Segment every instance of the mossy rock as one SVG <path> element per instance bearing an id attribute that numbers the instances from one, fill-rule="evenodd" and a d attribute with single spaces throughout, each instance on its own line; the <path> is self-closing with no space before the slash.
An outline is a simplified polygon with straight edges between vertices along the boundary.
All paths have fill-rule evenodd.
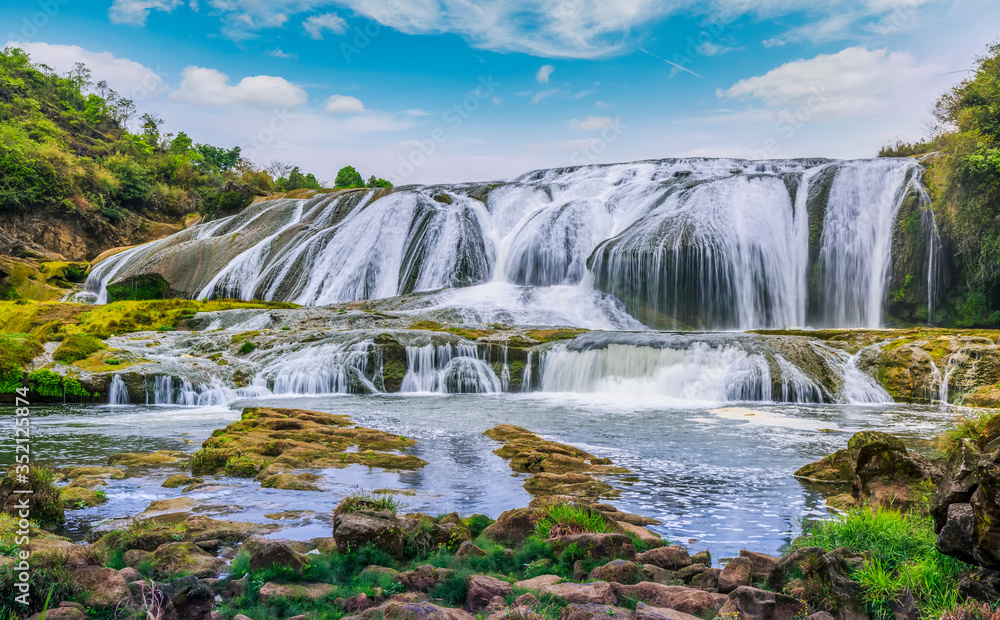
<path id="1" fill-rule="evenodd" d="M 414 440 L 373 429 L 355 426 L 349 417 L 305 410 L 272 408 L 246 408 L 239 420 L 222 429 L 216 430 L 195 455 L 192 462 L 192 473 L 196 475 L 217 473 L 222 470 L 231 475 L 252 477 L 262 473 L 269 475 L 304 468 L 326 468 L 360 464 L 387 469 L 417 469 L 427 464 L 417 457 L 390 451 L 404 450 L 416 444 Z"/>
<path id="2" fill-rule="evenodd" d="M 108 501 L 106 494 L 100 491 L 87 488 L 83 486 L 71 486 L 60 489 L 59 494 L 60 500 L 66 509 L 74 509 L 87 508 L 102 504 Z"/>
<path id="3" fill-rule="evenodd" d="M 59 474 L 68 480 L 72 480 L 82 476 L 93 476 L 106 479 L 119 480 L 125 479 L 127 476 L 126 470 L 116 467 L 92 466 L 84 466 L 82 467 L 68 467 L 58 470 Z"/>
<path id="4" fill-rule="evenodd" d="M 558 495 L 585 498 L 595 500 L 602 497 L 617 497 L 620 493 L 609 485 L 586 475 L 575 473 L 558 474 L 540 473 L 528 479 L 523 486 L 528 493 L 535 496 Z"/>
<path id="5" fill-rule="evenodd" d="M 149 557 L 151 571 L 154 577 L 161 580 L 170 579 L 180 576 L 192 575 L 198 578 L 216 578 L 226 562 L 204 551 L 194 543 L 189 542 L 165 543 L 158 547 Z"/>
<path id="6" fill-rule="evenodd" d="M 906 452 L 905 444 L 900 439 L 879 431 L 862 431 L 855 434 L 849 439 L 847 448 L 850 458 L 856 462 L 858 455 L 864 447 L 875 446 L 881 445 L 887 450 Z"/>
<path id="7" fill-rule="evenodd" d="M 121 453 L 113 455 L 108 459 L 108 465 L 120 465 L 125 467 L 134 468 L 173 466 L 180 466 L 190 458 L 190 455 L 182 452 L 162 450 L 151 453 Z"/>
<path id="8" fill-rule="evenodd" d="M 267 488 L 287 490 L 310 491 L 320 491 L 321 489 L 313 483 L 321 478 L 319 476 L 311 473 L 293 474 L 282 473 L 269 476 L 262 481 L 261 486 Z"/>
<path id="9" fill-rule="evenodd" d="M 795 472 L 793 476 L 815 481 L 845 483 L 852 483 L 854 476 L 855 463 L 848 449 L 842 449 L 817 461 L 806 465 Z"/>
<path id="10" fill-rule="evenodd" d="M 189 486 L 193 484 L 198 484 L 204 482 L 205 479 L 193 477 L 183 474 L 174 474 L 166 479 L 161 486 L 165 488 L 176 488 Z"/>

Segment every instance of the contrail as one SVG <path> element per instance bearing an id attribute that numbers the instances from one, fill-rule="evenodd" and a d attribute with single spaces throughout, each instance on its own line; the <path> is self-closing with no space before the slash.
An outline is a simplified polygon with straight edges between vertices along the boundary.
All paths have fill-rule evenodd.
<path id="1" fill-rule="evenodd" d="M 698 78 L 702 78 L 702 76 L 678 64 L 665 59 L 658 56 L 642 48 L 637 48 L 642 52 L 666 63 L 674 67 L 679 70 L 684 71 L 693 75 Z"/>

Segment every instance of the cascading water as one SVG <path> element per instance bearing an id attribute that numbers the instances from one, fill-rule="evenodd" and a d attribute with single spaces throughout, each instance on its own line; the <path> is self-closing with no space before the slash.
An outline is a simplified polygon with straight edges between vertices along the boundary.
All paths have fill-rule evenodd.
<path id="1" fill-rule="evenodd" d="M 370 339 L 352 344 L 338 342 L 305 348 L 293 356 L 279 358 L 271 362 L 253 381 L 253 385 L 275 394 L 294 394 L 305 395 L 361 393 L 375 393 L 381 391 L 367 376 L 369 358 L 373 343 Z"/>
<path id="2" fill-rule="evenodd" d="M 889 281 L 893 224 L 902 199 L 920 183 L 919 163 L 908 160 L 829 161 L 825 160 L 768 161 L 681 159 L 539 171 L 501 184 L 403 188 L 381 193 L 367 190 L 257 203 L 238 215 L 190 228 L 169 238 L 116 255 L 96 265 L 85 287 L 100 304 L 108 300 L 108 284 L 118 282 L 127 294 L 129 283 L 160 278 L 170 290 L 193 297 L 233 296 L 319 305 L 443 290 L 429 296 L 424 306 L 452 307 L 483 322 L 510 320 L 519 324 L 572 325 L 603 329 L 678 328 L 718 329 L 796 326 L 879 326 Z"/>
<path id="3" fill-rule="evenodd" d="M 400 388 L 400 392 L 423 393 L 431 392 L 444 393 L 497 393 L 503 391 L 501 381 L 491 367 L 479 357 L 477 347 L 471 344 L 447 345 L 430 345 L 406 347 L 407 369 Z"/>
<path id="4" fill-rule="evenodd" d="M 121 375 L 115 374 L 112 379 L 108 389 L 108 404 L 113 405 L 126 405 L 130 404 L 129 394 L 125 383 Z"/>

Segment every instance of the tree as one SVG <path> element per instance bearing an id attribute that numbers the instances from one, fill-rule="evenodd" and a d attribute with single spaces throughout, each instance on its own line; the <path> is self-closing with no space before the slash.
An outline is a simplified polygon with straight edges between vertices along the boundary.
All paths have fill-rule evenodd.
<path id="1" fill-rule="evenodd" d="M 373 174 L 366 183 L 366 187 L 373 188 L 392 188 L 394 184 L 382 178 L 376 178 Z"/>
<path id="2" fill-rule="evenodd" d="M 228 149 L 205 144 L 198 144 L 193 148 L 201 155 L 208 166 L 215 170 L 226 171 L 234 167 L 241 160 L 241 150 L 239 146 Z"/>
<path id="3" fill-rule="evenodd" d="M 353 166 L 346 166 L 339 170 L 335 180 L 335 189 L 355 188 L 364 187 L 365 183 L 360 173 Z"/>
<path id="4" fill-rule="evenodd" d="M 305 175 L 302 174 L 298 166 L 295 166 L 289 173 L 288 177 L 283 184 L 285 192 L 300 189 L 320 189 L 320 184 L 314 175 L 310 173 Z"/>
<path id="5" fill-rule="evenodd" d="M 191 148 L 193 143 L 189 136 L 184 132 L 179 132 L 175 138 L 172 141 L 169 148 L 169 152 L 177 154 L 186 154 Z"/>

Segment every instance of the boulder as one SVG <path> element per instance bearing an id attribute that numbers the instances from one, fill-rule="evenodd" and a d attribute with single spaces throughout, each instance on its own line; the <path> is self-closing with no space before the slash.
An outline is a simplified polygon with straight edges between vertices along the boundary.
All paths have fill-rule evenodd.
<path id="1" fill-rule="evenodd" d="M 842 449 L 817 461 L 806 465 L 794 472 L 794 476 L 818 482 L 845 483 L 849 484 L 853 481 L 855 465 L 854 461 L 849 450 Z"/>
<path id="2" fill-rule="evenodd" d="M 530 606 L 518 605 L 512 608 L 502 609 L 496 611 L 487 617 L 487 620 L 543 620 L 543 616 L 529 607 Z"/>
<path id="3" fill-rule="evenodd" d="M 308 563 L 308 559 L 305 555 L 295 552 L 285 543 L 277 541 L 266 541 L 255 549 L 250 555 L 250 570 L 254 572 L 277 566 L 287 568 L 300 572 Z"/>
<path id="4" fill-rule="evenodd" d="M 691 556 L 692 563 L 701 563 L 707 566 L 712 566 L 712 558 L 711 554 L 708 550 L 704 550 Z"/>
<path id="5" fill-rule="evenodd" d="M 653 606 L 673 609 L 689 614 L 700 616 L 707 613 L 714 613 L 726 603 L 727 599 L 725 595 L 707 592 L 694 588 L 683 586 L 675 586 L 646 582 L 633 585 L 613 584 L 614 594 L 618 597 L 640 601 Z"/>
<path id="6" fill-rule="evenodd" d="M 495 597 L 503 598 L 513 593 L 512 584 L 494 577 L 483 575 L 471 575 L 468 579 L 467 584 L 468 588 L 467 593 L 466 606 L 468 610 L 474 611 L 486 608 Z"/>
<path id="7" fill-rule="evenodd" d="M 80 602 L 86 606 L 98 608 L 114 608 L 124 601 L 126 605 L 131 599 L 131 593 L 127 582 L 117 570 L 95 566 L 86 566 L 75 570 L 70 573 L 70 579 L 81 592 Z"/>
<path id="8" fill-rule="evenodd" d="M 623 533 L 633 536 L 648 547 L 653 548 L 662 547 L 664 543 L 661 537 L 645 527 L 622 521 L 614 523 Z"/>
<path id="9" fill-rule="evenodd" d="M 975 514 L 970 503 L 954 503 L 947 506 L 946 521 L 940 530 L 936 544 L 937 549 L 942 553 L 956 557 L 967 563 L 976 564 L 976 559 L 973 554 L 975 530 Z"/>
<path id="10" fill-rule="evenodd" d="M 865 558 L 843 547 L 827 553 L 823 548 L 811 547 L 796 550 L 782 558 L 768 579 L 768 588 L 803 598 L 818 588 L 822 591 L 824 602 L 839 620 L 862 620 L 868 617 L 862 587 L 848 576 L 853 572 L 861 568 Z"/>
<path id="11" fill-rule="evenodd" d="M 385 620 L 474 620 L 473 616 L 464 610 L 441 607 L 427 602 L 400 602 L 392 601 L 380 606 Z"/>
<path id="12" fill-rule="evenodd" d="M 849 440 L 848 448 L 855 460 L 855 472 L 852 489 L 852 497 L 859 503 L 869 503 L 906 509 L 922 498 L 921 484 L 928 479 L 935 483 L 939 482 L 943 473 L 940 467 L 922 457 L 909 454 L 901 440 L 875 431 L 862 431 Z"/>
<path id="13" fill-rule="evenodd" d="M 621 560 L 614 560 L 604 565 L 596 567 L 589 573 L 589 579 L 593 581 L 599 581 L 616 582 L 626 584 L 635 584 L 642 580 L 643 572 L 638 564 L 629 561 Z"/>
<path id="14" fill-rule="evenodd" d="M 622 558 L 631 559 L 635 557 L 635 548 L 630 539 L 623 534 L 615 533 L 583 533 L 555 537 L 547 540 L 555 554 L 560 554 L 572 544 L 580 552 L 592 558 Z"/>
<path id="15" fill-rule="evenodd" d="M 776 567 L 780 560 L 780 558 L 775 557 L 761 553 L 745 550 L 740 550 L 740 557 L 747 558 L 752 562 L 753 572 L 752 578 L 754 582 L 765 582 L 774 568 Z"/>
<path id="16" fill-rule="evenodd" d="M 205 479 L 191 477 L 184 474 L 175 474 L 170 476 L 160 485 L 165 488 L 176 488 L 189 486 L 203 483 Z"/>
<path id="17" fill-rule="evenodd" d="M 520 546 L 534 533 L 538 522 L 546 515 L 544 511 L 532 508 L 518 508 L 501 513 L 496 522 L 485 528 L 482 533 L 488 537 L 500 543 L 515 546 Z"/>
<path id="18" fill-rule="evenodd" d="M 120 574 L 125 581 L 125 582 L 130 584 L 135 581 L 143 581 L 143 576 L 136 569 L 127 566 L 119 571 Z"/>
<path id="19" fill-rule="evenodd" d="M 737 589 L 738 587 L 752 585 L 753 581 L 753 565 L 751 559 L 744 557 L 738 557 L 729 561 L 721 571 L 718 582 L 718 591 L 727 595 Z"/>
<path id="20" fill-rule="evenodd" d="M 662 547 L 647 551 L 636 556 L 636 560 L 643 564 L 651 564 L 667 570 L 677 570 L 693 564 L 692 559 L 687 550 L 677 545 Z"/>
<path id="21" fill-rule="evenodd" d="M 564 600 L 569 603 L 580 603 L 613 604 L 617 603 L 617 598 L 610 584 L 606 582 L 593 582 L 584 584 L 570 583 L 560 583 L 541 587 L 537 590 L 543 594 L 548 594 Z"/>
<path id="22" fill-rule="evenodd" d="M 676 572 L 667 570 L 651 564 L 643 564 L 641 570 L 643 578 L 641 581 L 646 581 L 658 583 L 668 584 L 675 580 L 676 576 Z"/>
<path id="23" fill-rule="evenodd" d="M 634 620 L 701 620 L 699 617 L 684 613 L 673 609 L 660 607 L 655 607 L 639 602 L 636 606 L 634 616 Z"/>
<path id="24" fill-rule="evenodd" d="M 334 604 L 343 611 L 351 614 L 361 612 L 366 610 L 373 606 L 372 602 L 366 594 L 363 592 L 346 599 L 339 597 L 335 599 Z"/>
<path id="25" fill-rule="evenodd" d="M 333 520 L 333 535 L 339 553 L 346 553 L 351 549 L 359 549 L 365 545 L 372 544 L 387 553 L 396 557 L 402 557 L 404 543 L 403 532 L 399 520 L 394 513 L 388 510 L 360 510 L 353 512 L 335 514 Z"/>
<path id="26" fill-rule="evenodd" d="M 941 482 L 938 486 L 931 502 L 931 513 L 934 518 L 936 531 L 940 532 L 947 520 L 949 506 L 953 504 L 967 504 L 971 499 L 973 493 L 979 482 L 978 462 L 981 457 L 981 452 L 977 442 L 971 439 L 963 439 L 959 443 L 945 469 Z"/>
<path id="27" fill-rule="evenodd" d="M 984 457 L 979 466 L 979 484 L 971 497 L 969 503 L 974 514 L 973 557 L 977 565 L 985 568 L 996 569 L 1000 568 L 1000 450 Z"/>
<path id="28" fill-rule="evenodd" d="M 452 570 L 440 568 L 428 564 L 419 567 L 413 570 L 403 572 L 396 575 L 393 580 L 401 584 L 410 591 L 414 591 L 427 593 L 441 582 L 454 574 Z"/>
<path id="29" fill-rule="evenodd" d="M 974 573 L 963 577 L 959 583 L 959 598 L 972 599 L 993 604 L 1000 599 L 1000 572 L 988 569 L 980 569 Z"/>
<path id="30" fill-rule="evenodd" d="M 87 620 L 87 616 L 85 612 L 74 607 L 59 607 L 54 609 L 50 609 L 45 612 L 44 620 Z M 43 620 L 43 614 L 40 612 L 29 617 L 28 620 Z"/>
<path id="31" fill-rule="evenodd" d="M 320 600 L 332 594 L 336 589 L 334 585 L 323 583 L 300 582 L 288 584 L 281 584 L 269 582 L 263 585 L 259 592 L 259 599 L 265 603 L 273 598 Z"/>
<path id="32" fill-rule="evenodd" d="M 127 567 L 135 568 L 153 554 L 151 552 L 138 549 L 132 549 L 125 552 L 123 556 L 123 561 Z"/>
<path id="33" fill-rule="evenodd" d="M 632 620 L 635 613 L 631 610 L 609 605 L 590 603 L 581 604 L 575 603 L 569 605 L 562 610 L 558 616 L 558 620 L 603 620 L 607 619 L 616 620 Z"/>
<path id="34" fill-rule="evenodd" d="M 692 564 L 675 572 L 675 578 L 689 584 L 693 579 L 707 570 L 707 567 L 703 564 Z"/>
<path id="35" fill-rule="evenodd" d="M 529 592 L 518 596 L 515 600 L 515 605 L 521 607 L 533 607 L 539 605 L 540 603 L 535 595 Z"/>
<path id="36" fill-rule="evenodd" d="M 691 581 L 691 585 L 702 590 L 715 591 L 719 591 L 719 580 L 721 573 L 721 569 L 712 567 L 695 576 Z"/>
<path id="37" fill-rule="evenodd" d="M 207 553 L 194 543 L 182 542 L 162 544 L 148 558 L 152 560 L 151 567 L 153 575 L 159 580 L 166 580 L 182 573 L 199 578 L 217 577 L 225 565 L 225 561 Z"/>
<path id="38" fill-rule="evenodd" d="M 463 541 L 459 547 L 455 555 L 456 558 L 477 557 L 483 557 L 487 554 L 484 550 L 474 544 L 470 541 Z"/>
<path id="39" fill-rule="evenodd" d="M 515 582 L 514 586 L 515 588 L 535 591 L 540 590 L 545 587 L 557 584 L 563 581 L 562 577 L 555 575 L 541 575 L 533 578 Z"/>
<path id="40" fill-rule="evenodd" d="M 169 601 L 178 620 L 210 620 L 212 607 L 215 603 L 215 593 L 208 587 L 192 575 L 178 580 L 167 586 L 163 586 L 161 590 Z"/>
<path id="41" fill-rule="evenodd" d="M 786 595 L 759 589 L 748 586 L 740 586 L 730 594 L 726 603 L 718 612 L 720 616 L 729 617 L 736 617 L 742 620 L 793 620 L 808 615 L 809 607 L 801 601 Z"/>

